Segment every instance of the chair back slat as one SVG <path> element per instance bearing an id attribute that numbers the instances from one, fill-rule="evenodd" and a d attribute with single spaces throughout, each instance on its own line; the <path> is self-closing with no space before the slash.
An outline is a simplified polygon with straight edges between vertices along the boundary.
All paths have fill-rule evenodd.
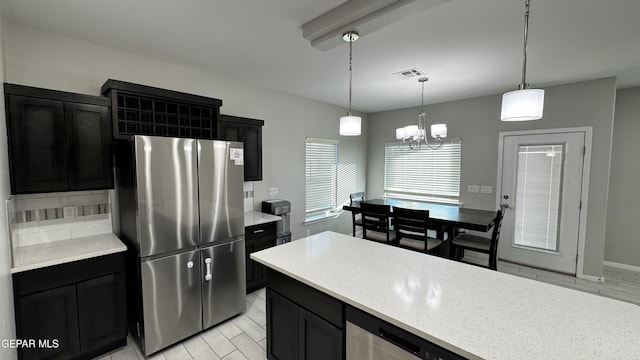
<path id="1" fill-rule="evenodd" d="M 429 228 L 429 210 L 418 210 L 393 207 L 394 225 L 396 232 L 396 239 L 398 240 L 403 237 L 419 240 L 425 240 L 427 236 L 427 232 Z"/>
<path id="2" fill-rule="evenodd" d="M 441 251 L 441 246 L 439 245 L 443 242 L 429 237 L 429 229 L 435 229 L 435 224 L 431 223 L 428 210 L 419 210 L 393 207 L 393 222 L 395 230 L 396 240 L 396 245 L 405 248 L 425 252 L 431 252 L 436 248 Z M 415 240 L 422 242 L 422 246 L 418 245 L 420 243 L 407 243 L 402 241 L 403 238 Z"/>
<path id="3" fill-rule="evenodd" d="M 350 194 L 350 204 L 352 204 L 355 202 L 359 202 L 364 200 L 365 198 L 365 193 L 363 192 L 356 192 Z"/>
<path id="4" fill-rule="evenodd" d="M 391 215 L 390 206 L 388 205 L 373 204 L 362 202 L 360 205 L 362 214 L 363 232 L 366 238 L 366 231 L 389 232 L 389 219 Z"/>

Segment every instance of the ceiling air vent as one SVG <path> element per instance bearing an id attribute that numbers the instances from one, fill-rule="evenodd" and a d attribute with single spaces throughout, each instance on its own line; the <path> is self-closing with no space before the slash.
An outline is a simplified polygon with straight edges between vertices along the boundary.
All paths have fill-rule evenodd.
<path id="1" fill-rule="evenodd" d="M 425 76 L 424 72 L 416 68 L 413 68 L 401 71 L 391 74 L 398 78 L 405 80 L 406 79 L 412 79 Z"/>

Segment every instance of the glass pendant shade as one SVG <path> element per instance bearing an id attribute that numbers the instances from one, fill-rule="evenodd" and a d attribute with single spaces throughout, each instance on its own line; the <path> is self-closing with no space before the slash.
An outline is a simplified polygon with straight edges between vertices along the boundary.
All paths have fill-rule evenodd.
<path id="1" fill-rule="evenodd" d="M 543 115 L 544 101 L 544 90 L 538 89 L 524 89 L 522 90 L 516 90 L 503 94 L 501 117 L 501 121 L 525 121 L 541 119 Z"/>
<path id="2" fill-rule="evenodd" d="M 340 121 L 339 134 L 343 136 L 359 136 L 361 133 L 361 117 L 359 116 L 348 115 L 340 117 Z"/>
<path id="3" fill-rule="evenodd" d="M 419 134 L 419 129 L 417 125 L 407 125 L 409 126 L 405 126 L 404 129 L 406 137 L 417 137 Z"/>
<path id="4" fill-rule="evenodd" d="M 434 138 L 446 138 L 447 136 L 447 128 L 446 124 L 433 124 L 435 125 L 431 125 L 431 136 Z"/>

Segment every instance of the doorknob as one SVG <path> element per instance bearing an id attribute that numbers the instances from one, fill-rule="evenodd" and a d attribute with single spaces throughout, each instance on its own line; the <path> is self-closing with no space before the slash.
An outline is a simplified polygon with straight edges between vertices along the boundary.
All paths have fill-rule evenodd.
<path id="1" fill-rule="evenodd" d="M 505 203 L 501 204 L 501 206 L 504 210 L 505 209 L 509 208 L 509 205 Z"/>

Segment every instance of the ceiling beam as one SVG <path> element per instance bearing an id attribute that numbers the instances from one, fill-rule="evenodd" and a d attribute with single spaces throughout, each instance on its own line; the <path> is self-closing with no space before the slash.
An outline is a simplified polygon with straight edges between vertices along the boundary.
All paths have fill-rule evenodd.
<path id="1" fill-rule="evenodd" d="M 369 34 L 379 29 L 430 8 L 445 3 L 451 0 L 350 0 L 302 25 L 303 37 L 310 41 L 311 45 L 319 50 L 324 51 L 334 48 L 344 43 L 342 36 L 344 32 L 351 30 L 357 30 L 361 37 Z"/>

